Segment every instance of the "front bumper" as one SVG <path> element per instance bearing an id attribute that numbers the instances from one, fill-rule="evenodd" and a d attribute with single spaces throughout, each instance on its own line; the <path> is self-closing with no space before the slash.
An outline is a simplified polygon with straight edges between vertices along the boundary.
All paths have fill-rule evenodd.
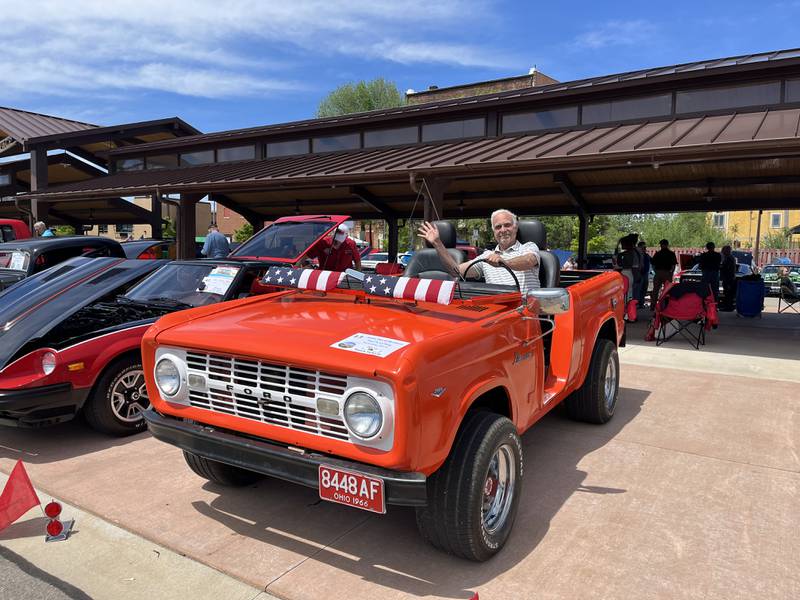
<path id="1" fill-rule="evenodd" d="M 427 502 L 426 478 L 422 473 L 392 471 L 357 462 L 344 460 L 308 451 L 296 451 L 280 445 L 239 435 L 234 432 L 162 415 L 150 409 L 143 413 L 149 429 L 155 438 L 202 457 L 299 484 L 318 489 L 318 469 L 321 464 L 381 478 L 384 482 L 387 505 L 425 506 Z"/>
<path id="2" fill-rule="evenodd" d="M 88 394 L 88 389 L 76 389 L 68 382 L 30 388 L 0 389 L 0 425 L 6 425 L 22 427 L 41 427 L 71 420 L 83 405 Z"/>

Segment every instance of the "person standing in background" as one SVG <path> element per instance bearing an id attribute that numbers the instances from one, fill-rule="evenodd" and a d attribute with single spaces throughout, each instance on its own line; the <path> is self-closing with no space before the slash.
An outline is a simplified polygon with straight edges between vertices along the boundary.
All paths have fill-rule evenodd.
<path id="1" fill-rule="evenodd" d="M 736 289 L 736 273 L 738 269 L 737 259 L 732 254 L 732 249 L 730 245 L 724 245 L 721 250 L 722 257 L 721 259 L 720 274 L 723 290 L 723 297 L 720 310 L 729 311 L 734 310 Z"/>
<path id="2" fill-rule="evenodd" d="M 208 235 L 207 235 L 202 249 L 201 254 L 207 258 L 218 259 L 227 257 L 230 252 L 230 247 L 226 237 L 220 233 L 217 226 L 212 224 L 208 229 Z"/>
<path id="3" fill-rule="evenodd" d="M 647 253 L 646 242 L 640 241 L 637 246 L 640 252 L 641 268 L 641 279 L 637 297 L 639 307 L 643 308 L 645 304 L 645 299 L 649 283 L 649 278 L 651 263 L 650 255 Z"/>
<path id="4" fill-rule="evenodd" d="M 720 269 L 722 260 L 721 255 L 715 251 L 715 243 L 710 241 L 706 245 L 706 252 L 700 255 L 699 264 L 702 275 L 702 283 L 710 285 L 716 302 L 719 302 Z"/>
<path id="5" fill-rule="evenodd" d="M 54 232 L 49 228 L 46 225 L 43 221 L 39 221 L 34 224 L 34 231 L 38 236 L 43 237 L 55 237 Z"/>
<path id="6" fill-rule="evenodd" d="M 669 243 L 667 239 L 663 239 L 659 242 L 660 248 L 652 257 L 651 263 L 655 272 L 651 297 L 650 309 L 654 311 L 663 285 L 671 283 L 675 268 L 678 264 L 677 258 L 674 251 L 669 248 Z"/>

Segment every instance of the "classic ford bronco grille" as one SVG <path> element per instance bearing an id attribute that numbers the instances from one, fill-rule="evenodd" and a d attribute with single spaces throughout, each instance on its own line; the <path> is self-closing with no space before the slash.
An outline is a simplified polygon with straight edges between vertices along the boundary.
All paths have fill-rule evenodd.
<path id="1" fill-rule="evenodd" d="M 349 440 L 349 434 L 340 414 L 334 417 L 319 415 L 317 411 L 317 397 L 340 401 L 347 387 L 347 377 L 318 371 L 303 369 L 257 361 L 191 351 L 186 353 L 189 378 L 189 401 L 192 406 L 339 440 Z M 205 379 L 205 386 L 192 386 L 191 374 L 202 375 Z"/>

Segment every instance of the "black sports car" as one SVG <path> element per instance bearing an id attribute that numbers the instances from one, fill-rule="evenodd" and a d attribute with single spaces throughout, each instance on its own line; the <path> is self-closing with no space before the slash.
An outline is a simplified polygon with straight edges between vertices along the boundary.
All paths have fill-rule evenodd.
<path id="1" fill-rule="evenodd" d="M 25 278 L 50 268 L 68 259 L 79 256 L 104 257 L 116 257 L 125 258 L 125 252 L 119 243 L 108 238 L 84 236 L 69 236 L 65 237 L 31 238 L 0 244 L 0 291 Z"/>

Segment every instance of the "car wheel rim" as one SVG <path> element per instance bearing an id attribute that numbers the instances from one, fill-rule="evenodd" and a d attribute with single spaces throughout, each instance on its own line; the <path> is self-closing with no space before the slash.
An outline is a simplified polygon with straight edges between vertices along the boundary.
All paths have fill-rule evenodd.
<path id="1" fill-rule="evenodd" d="M 612 357 L 609 357 L 605 375 L 604 386 L 604 390 L 606 407 L 609 412 L 613 410 L 616 399 L 617 371 L 616 364 Z"/>
<path id="2" fill-rule="evenodd" d="M 501 529 L 506 522 L 510 513 L 514 497 L 516 480 L 516 456 L 512 447 L 508 444 L 504 444 L 497 449 L 490 462 L 483 488 L 482 507 L 481 511 L 483 528 L 488 534 L 492 534 Z"/>
<path id="3" fill-rule="evenodd" d="M 114 416 L 123 423 L 135 423 L 142 420 L 142 412 L 148 408 L 150 403 L 147 394 L 143 371 L 138 369 L 126 372 L 115 380 L 111 390 L 111 405 Z"/>

